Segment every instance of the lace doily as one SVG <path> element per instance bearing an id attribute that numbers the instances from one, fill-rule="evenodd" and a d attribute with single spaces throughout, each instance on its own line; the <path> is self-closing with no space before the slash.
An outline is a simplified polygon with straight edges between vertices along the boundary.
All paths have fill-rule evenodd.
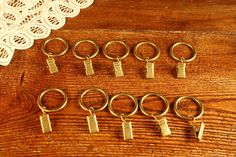
<path id="1" fill-rule="evenodd" d="M 5 66 L 9 64 L 13 56 L 15 50 L 17 49 L 21 50 L 30 48 L 33 44 L 35 39 L 40 39 L 48 37 L 51 31 L 61 28 L 65 23 L 66 17 L 73 17 L 77 16 L 82 8 L 86 8 L 92 4 L 94 0 L 0 0 L 0 64 Z"/>

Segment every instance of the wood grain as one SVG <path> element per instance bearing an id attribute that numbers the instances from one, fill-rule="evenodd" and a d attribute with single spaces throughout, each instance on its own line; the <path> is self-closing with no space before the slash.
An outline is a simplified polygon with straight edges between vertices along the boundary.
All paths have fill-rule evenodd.
<path id="1" fill-rule="evenodd" d="M 45 62 L 46 57 L 41 53 L 41 45 L 44 40 L 36 41 L 34 46 L 30 49 L 16 52 L 12 63 L 6 67 L 0 67 L 0 132 L 0 156 L 207 156 L 236 156 L 236 150 L 236 65 L 235 61 L 236 55 L 235 41 L 236 37 L 235 31 L 236 25 L 235 12 L 232 11 L 236 5 L 234 1 L 223 2 L 219 1 L 180 1 L 176 2 L 170 1 L 161 2 L 157 1 L 121 1 L 105 0 L 96 2 L 93 6 L 81 12 L 79 19 L 70 19 L 64 28 L 53 32 L 49 37 L 64 37 L 72 46 L 78 39 L 92 39 L 101 47 L 109 40 L 123 40 L 132 48 L 140 41 L 149 40 L 161 46 L 161 56 L 155 63 L 155 80 L 145 80 L 145 63 L 139 61 L 131 54 L 123 61 L 124 77 L 115 79 L 112 69 L 112 62 L 104 57 L 101 52 L 93 60 L 95 75 L 86 78 L 82 61 L 75 58 L 70 49 L 66 55 L 55 58 L 60 71 L 57 75 L 50 75 Z M 148 92 L 154 91 L 166 96 L 171 104 L 171 109 L 166 116 L 172 132 L 172 136 L 163 138 L 153 120 L 143 115 L 140 111 L 128 119 L 133 122 L 134 134 L 134 140 L 125 142 L 122 138 L 121 120 L 111 115 L 107 109 L 97 113 L 100 130 L 99 134 L 90 135 L 87 127 L 86 116 L 90 114 L 78 106 L 78 95 L 84 90 L 92 86 L 96 86 L 104 89 L 111 95 L 125 91 L 139 98 Z M 205 112 L 202 118 L 206 125 L 203 141 L 199 142 L 195 139 L 191 127 L 175 115 L 173 111 L 173 102 L 181 95 L 192 95 L 201 100 L 205 106 Z M 51 134 L 42 134 L 39 121 L 40 111 L 36 103 L 37 96 L 43 90 L 50 87 L 57 87 L 65 90 L 70 98 L 67 107 L 62 111 L 50 114 L 53 130 Z M 168 55 L 169 46 L 178 41 L 184 41 L 193 45 L 198 53 L 197 57 L 194 61 L 187 64 L 187 78 L 183 80 L 175 78 L 175 67 L 177 62 Z M 56 94 L 49 102 L 58 103 L 62 100 Z M 151 107 L 156 108 L 155 103 L 150 103 Z M 97 103 L 97 98 L 90 103 Z"/>

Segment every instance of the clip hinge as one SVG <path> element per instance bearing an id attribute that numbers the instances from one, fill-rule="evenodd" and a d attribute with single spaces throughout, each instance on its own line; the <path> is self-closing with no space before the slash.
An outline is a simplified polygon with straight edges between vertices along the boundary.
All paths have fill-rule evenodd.
<path id="1" fill-rule="evenodd" d="M 42 132 L 45 133 L 52 132 L 51 122 L 50 121 L 49 115 L 45 113 L 42 113 L 44 114 L 40 116 L 40 125 L 41 123 Z"/>
<path id="2" fill-rule="evenodd" d="M 59 71 L 55 62 L 54 58 L 52 57 L 48 57 L 50 58 L 46 59 L 46 61 L 48 65 L 49 70 L 51 74 L 57 73 Z"/>
<path id="3" fill-rule="evenodd" d="M 92 61 L 91 59 L 88 59 L 84 61 L 84 63 L 86 75 L 93 75 L 94 73 L 94 71 Z"/>
<path id="4" fill-rule="evenodd" d="M 124 75 L 122 67 L 121 62 L 122 61 L 117 61 L 113 62 L 113 65 L 115 73 L 115 77 L 125 76 Z"/>

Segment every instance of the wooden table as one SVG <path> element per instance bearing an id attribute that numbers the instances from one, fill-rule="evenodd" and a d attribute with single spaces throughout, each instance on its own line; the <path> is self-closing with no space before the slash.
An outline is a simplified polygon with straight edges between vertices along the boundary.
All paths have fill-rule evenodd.
<path id="1" fill-rule="evenodd" d="M 67 20 L 66 24 L 62 29 L 53 31 L 49 38 L 56 37 L 63 37 L 72 45 L 80 39 L 91 39 L 95 41 L 102 47 L 109 40 L 123 40 L 132 48 L 140 41 L 149 40 L 160 45 L 161 51 L 160 57 L 155 63 L 155 79 L 151 80 L 145 79 L 145 62 L 138 61 L 132 54 L 123 61 L 124 77 L 115 78 L 112 69 L 112 62 L 99 53 L 93 60 L 96 75 L 92 76 L 85 76 L 83 62 L 74 57 L 71 50 L 65 55 L 56 59 L 60 72 L 54 75 L 49 74 L 45 61 L 46 57 L 41 52 L 41 45 L 44 40 L 37 40 L 32 48 L 22 51 L 17 51 L 10 65 L 6 67 L 0 67 L 0 156 L 142 156 L 236 156 L 236 31 L 236 4 L 234 0 L 197 1 L 177 0 L 179 1 L 135 0 L 97 0 L 92 6 L 80 12 L 80 16 Z M 144 116 L 140 111 L 126 120 L 133 122 L 134 139 L 130 141 L 124 141 L 122 137 L 121 122 L 120 118 L 112 116 L 107 109 L 97 113 L 100 131 L 98 134 L 89 134 L 86 119 L 89 114 L 78 106 L 78 99 L 81 92 L 91 86 L 96 86 L 106 90 L 111 95 L 125 91 L 139 98 L 150 91 L 158 92 L 170 101 L 170 109 L 166 116 L 173 135 L 162 138 L 158 127 L 151 118 Z M 189 95 L 194 96 L 203 102 L 205 106 L 205 111 L 202 119 L 206 125 L 204 136 L 201 142 L 194 138 L 194 134 L 190 125 L 176 116 L 173 111 L 173 102 L 181 95 Z M 67 107 L 62 111 L 50 114 L 53 129 L 53 133 L 42 134 L 39 119 L 41 112 L 36 103 L 38 93 L 50 87 L 64 88 L 70 98 Z M 193 45 L 197 53 L 197 58 L 192 62 L 187 64 L 187 79 L 175 79 L 175 67 L 177 62 L 168 55 L 170 45 L 179 41 L 184 41 Z M 46 103 L 57 105 L 62 99 L 58 94 L 49 94 Z M 100 105 L 102 99 L 98 94 L 94 94 L 85 100 Z M 151 109 L 162 109 L 155 104 L 160 104 L 153 98 L 147 102 Z M 181 105 L 182 110 L 188 110 L 190 114 L 195 114 L 197 108 L 193 105 L 186 107 Z M 132 107 L 123 107 L 129 100 L 121 101 L 116 109 L 127 111 Z M 58 42 L 54 47 L 60 47 Z"/>

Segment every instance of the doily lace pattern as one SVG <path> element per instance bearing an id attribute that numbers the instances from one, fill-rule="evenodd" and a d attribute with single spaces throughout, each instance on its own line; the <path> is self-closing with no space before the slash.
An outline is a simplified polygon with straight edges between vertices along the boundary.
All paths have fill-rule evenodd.
<path id="1" fill-rule="evenodd" d="M 40 39 L 48 37 L 51 31 L 61 28 L 65 23 L 67 17 L 75 17 L 80 13 L 80 9 L 87 8 L 92 4 L 94 0 L 0 0 L 0 64 L 5 66 L 9 64 L 13 56 L 16 49 L 21 50 L 30 48 L 33 44 L 35 39 Z"/>

